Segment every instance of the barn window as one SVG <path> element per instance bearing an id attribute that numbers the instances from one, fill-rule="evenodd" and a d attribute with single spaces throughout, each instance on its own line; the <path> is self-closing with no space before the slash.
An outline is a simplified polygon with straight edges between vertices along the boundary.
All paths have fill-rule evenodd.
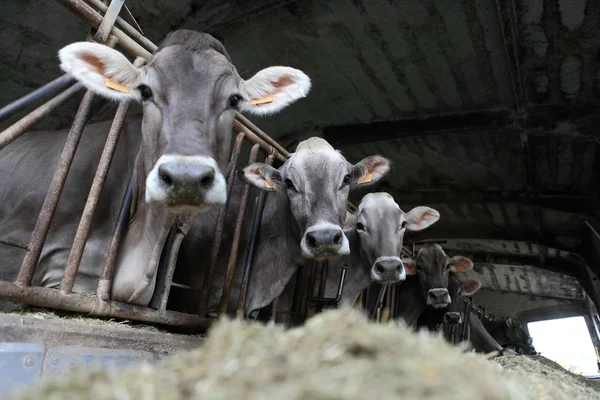
<path id="1" fill-rule="evenodd" d="M 586 323 L 582 316 L 534 322 L 528 323 L 528 328 L 536 350 L 546 357 L 556 362 L 574 373 L 586 375 L 598 375 L 598 367 L 596 363 L 595 351 L 590 336 Z"/>

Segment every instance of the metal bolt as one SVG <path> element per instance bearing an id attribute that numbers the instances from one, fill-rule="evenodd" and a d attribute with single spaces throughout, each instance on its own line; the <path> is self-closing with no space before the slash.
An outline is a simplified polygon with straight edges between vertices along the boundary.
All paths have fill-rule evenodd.
<path id="1" fill-rule="evenodd" d="M 27 367 L 32 367 L 35 363 L 35 361 L 33 357 L 31 356 L 27 356 L 24 361 L 24 365 Z"/>
<path id="2" fill-rule="evenodd" d="M 58 357 L 54 356 L 51 361 L 52 364 L 54 365 L 58 365 L 60 360 L 59 361 Z"/>

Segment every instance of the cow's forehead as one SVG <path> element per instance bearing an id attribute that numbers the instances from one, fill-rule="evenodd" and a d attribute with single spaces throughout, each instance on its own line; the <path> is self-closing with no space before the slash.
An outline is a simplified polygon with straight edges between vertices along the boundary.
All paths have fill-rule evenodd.
<path id="1" fill-rule="evenodd" d="M 328 142 L 320 138 L 314 137 L 301 142 L 297 147 L 296 152 L 293 153 L 287 163 L 287 168 L 292 168 L 297 171 L 315 172 L 319 172 L 322 177 L 332 172 L 336 173 L 344 168 L 349 168 L 349 164 L 341 153 L 333 148 Z"/>
<path id="2" fill-rule="evenodd" d="M 445 262 L 448 257 L 447 256 L 439 244 L 433 244 L 422 248 L 419 252 L 417 257 L 419 262 L 424 267 L 433 268 L 437 267 L 441 265 L 445 265 Z"/>
<path id="3" fill-rule="evenodd" d="M 399 206 L 395 201 L 393 197 L 388 193 L 380 192 L 378 193 L 370 193 L 364 196 L 360 203 L 358 207 L 358 213 L 365 211 L 376 210 L 380 209 L 391 210 L 395 210 L 402 214 L 402 211 Z"/>

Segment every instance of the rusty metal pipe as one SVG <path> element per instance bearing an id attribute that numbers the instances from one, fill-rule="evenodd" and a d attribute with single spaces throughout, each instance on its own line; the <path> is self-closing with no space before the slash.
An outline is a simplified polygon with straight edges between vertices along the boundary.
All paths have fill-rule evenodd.
<path id="1" fill-rule="evenodd" d="M 31 285 L 31 281 L 50 227 L 51 222 L 57 207 L 59 199 L 65 184 L 68 173 L 89 114 L 94 95 L 91 91 L 87 91 L 81 102 L 70 131 L 68 135 L 56 169 L 43 205 L 33 232 L 29 250 L 25 256 L 17 279 L 17 283 L 23 286 L 27 286 Z"/>
<path id="2" fill-rule="evenodd" d="M 122 237 L 125 231 L 129 217 L 133 194 L 132 191 L 132 182 L 130 177 L 119 213 L 116 226 L 108 249 L 105 258 L 105 263 L 98 285 L 97 292 L 98 296 L 102 301 L 106 301 L 110 300 L 110 293 L 111 291 L 118 250 L 120 246 Z"/>
<path id="3" fill-rule="evenodd" d="M 57 0 L 58 2 L 78 16 L 85 22 L 94 28 L 98 29 L 103 19 L 102 15 L 95 11 L 92 7 L 80 0 Z M 141 57 L 147 60 L 151 57 L 151 53 L 136 42 L 117 27 L 113 27 L 111 32 L 118 40 L 121 47 L 130 54 L 137 57 Z"/>
<path id="4" fill-rule="evenodd" d="M 0 133 L 0 150 L 25 133 L 30 128 L 46 117 L 53 111 L 82 89 L 83 85 L 79 83 L 75 83 L 70 87 L 34 110 L 30 113 Z"/>
<path id="5" fill-rule="evenodd" d="M 200 291 L 200 302 L 198 310 L 198 314 L 201 316 L 205 315 L 208 308 L 209 301 L 216 265 L 221 244 L 224 227 L 232 190 L 235 180 L 235 172 L 237 167 L 239 156 L 245 135 L 244 133 L 239 133 L 236 138 L 232 152 L 230 164 L 231 166 L 229 174 L 227 178 L 227 195 L 225 203 L 219 210 L 218 214 L 209 264 L 205 277 L 203 285 Z"/>
<path id="6" fill-rule="evenodd" d="M 231 291 L 232 283 L 237 263 L 239 246 L 243 230 L 248 200 L 250 189 L 250 185 L 244 185 L 244 187 L 241 198 L 231 247 L 229 260 L 228 264 L 220 302 L 220 313 L 226 313 L 229 303 Z M 256 161 L 259 149 L 259 145 L 255 144 L 251 150 L 248 162 L 250 164 Z"/>
<path id="7" fill-rule="evenodd" d="M 248 119 L 242 114 L 236 111 L 236 118 L 243 122 L 245 124 L 252 130 L 256 133 L 257 136 L 267 144 L 271 146 L 284 157 L 287 158 L 286 159 L 290 157 L 290 153 L 278 143 Z"/>
<path id="8" fill-rule="evenodd" d="M 20 98 L 5 106 L 0 109 L 0 122 L 21 110 L 30 104 L 46 96 L 67 86 L 74 79 L 66 73 L 39 88 Z"/>
<path id="9" fill-rule="evenodd" d="M 270 315 L 269 320 L 269 322 L 274 323 L 275 321 L 277 312 L 279 297 L 275 298 L 271 305 Z"/>
<path id="10" fill-rule="evenodd" d="M 114 301 L 103 303 L 95 296 L 72 293 L 64 294 L 55 289 L 40 287 L 24 287 L 11 282 L 0 281 L 0 300 L 22 303 L 34 306 L 84 313 L 90 316 L 107 317 L 112 317 L 133 320 L 150 323 L 205 330 L 211 325 L 211 320 L 193 315 L 171 311 L 157 310 Z"/>
<path id="11" fill-rule="evenodd" d="M 254 259 L 255 247 L 258 234 L 261 225 L 263 213 L 267 192 L 261 191 L 259 194 L 254 216 L 254 219 L 244 268 L 237 307 L 237 318 L 239 319 L 243 318 L 246 306 L 246 302 L 250 278 L 252 271 L 252 266 Z M 274 160 L 275 154 L 272 154 L 267 157 L 266 163 L 271 166 Z"/>
<path id="12" fill-rule="evenodd" d="M 131 37 L 140 43 L 149 51 L 153 54 L 157 49 L 159 47 L 152 42 L 142 34 L 134 27 L 127 22 L 121 17 L 117 17 L 116 24 L 123 29 L 123 31 Z M 89 4 L 98 9 L 105 14 L 108 8 L 102 1 L 98 0 L 86 0 Z"/>
<path id="13" fill-rule="evenodd" d="M 126 116 L 127 111 L 129 106 L 129 102 L 121 102 L 118 107 L 101 156 L 91 188 L 87 199 L 66 266 L 65 271 L 60 287 L 60 291 L 66 294 L 71 292 L 77 275 L 84 250 L 92 225 L 94 217 L 100 197 L 120 135 Z"/>
<path id="14" fill-rule="evenodd" d="M 101 43 L 105 43 L 108 38 L 122 7 L 124 4 L 125 0 L 111 0 L 107 10 L 97 31 L 94 36 L 94 40 Z"/>
<path id="15" fill-rule="evenodd" d="M 234 120 L 234 130 L 241 133 L 245 134 L 247 139 L 252 143 L 259 145 L 261 150 L 266 154 L 274 154 L 280 161 L 285 162 L 287 158 L 279 153 L 274 147 L 267 143 L 246 127 L 236 120 Z"/>

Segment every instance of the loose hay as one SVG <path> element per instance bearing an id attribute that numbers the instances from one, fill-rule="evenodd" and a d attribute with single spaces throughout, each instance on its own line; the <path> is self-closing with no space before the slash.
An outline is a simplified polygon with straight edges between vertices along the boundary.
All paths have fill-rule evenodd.
<path id="1" fill-rule="evenodd" d="M 308 321 L 305 326 L 285 331 L 280 326 L 264 326 L 257 323 L 221 320 L 210 331 L 204 345 L 201 349 L 172 357 L 153 367 L 147 365 L 124 371 L 79 371 L 52 381 L 47 380 L 17 395 L 12 399 L 93 399 L 97 400 L 118 399 L 170 400 L 179 399 L 328 399 L 471 399 L 484 400 L 507 399 L 599 399 L 596 392 L 573 381 L 558 379 L 535 373 L 522 373 L 531 369 L 511 365 L 511 360 L 500 359 L 512 370 L 504 371 L 499 364 L 474 353 L 463 354 L 459 348 L 450 346 L 439 336 L 412 333 L 404 326 L 371 324 L 356 310 L 337 310 L 319 314 Z"/>

